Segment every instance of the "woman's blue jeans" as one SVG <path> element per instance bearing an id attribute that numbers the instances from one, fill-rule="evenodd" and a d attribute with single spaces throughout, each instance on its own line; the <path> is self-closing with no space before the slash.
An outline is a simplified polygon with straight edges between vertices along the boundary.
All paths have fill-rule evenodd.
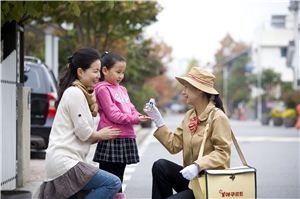
<path id="1" fill-rule="evenodd" d="M 121 187 L 121 183 L 120 179 L 116 176 L 110 173 L 103 170 L 99 170 L 91 179 L 85 186 L 82 190 L 89 191 L 89 192 L 85 197 L 85 199 L 112 199 L 115 194 L 119 191 Z"/>

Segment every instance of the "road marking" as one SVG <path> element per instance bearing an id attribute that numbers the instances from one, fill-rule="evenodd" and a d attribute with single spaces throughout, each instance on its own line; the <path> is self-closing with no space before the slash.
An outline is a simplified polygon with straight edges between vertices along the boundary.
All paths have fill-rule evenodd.
<path id="1" fill-rule="evenodd" d="M 126 181 L 127 182 L 131 180 L 132 175 L 134 172 L 136 168 L 139 164 L 140 163 L 134 164 L 126 166 L 124 173 L 123 181 L 122 186 L 122 191 L 125 192 L 127 185 Z M 139 147 L 138 145 L 139 156 L 141 160 L 145 151 L 148 147 L 148 146 L 151 142 L 153 139 L 153 134 L 152 132 L 148 134 L 145 139 Z"/>
<path id="2" fill-rule="evenodd" d="M 238 137 L 237 138 L 238 142 L 300 142 L 300 137 L 279 137 L 263 136 L 240 136 Z"/>
<path id="3" fill-rule="evenodd" d="M 237 138 L 238 142 L 300 142 L 300 137 L 285 137 L 257 136 L 240 136 L 238 137 Z M 143 159 L 141 158 L 148 147 L 150 143 L 154 143 L 159 142 L 158 140 L 153 138 L 153 133 L 149 133 L 149 135 L 147 135 L 145 140 L 143 142 L 138 148 L 140 159 Z M 124 173 L 124 177 L 122 186 L 123 192 L 124 192 L 127 186 L 126 181 L 127 183 L 130 179 L 131 180 L 132 175 L 134 172 L 139 163 L 131 165 L 128 165 L 126 168 Z"/>

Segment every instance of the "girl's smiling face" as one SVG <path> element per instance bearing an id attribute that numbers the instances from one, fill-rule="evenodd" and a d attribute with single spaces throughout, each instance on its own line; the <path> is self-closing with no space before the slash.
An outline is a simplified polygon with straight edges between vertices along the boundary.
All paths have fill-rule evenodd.
<path id="1" fill-rule="evenodd" d="M 117 61 L 109 70 L 107 67 L 103 67 L 102 72 L 103 72 L 105 81 L 109 82 L 109 83 L 117 85 L 121 83 L 121 81 L 124 79 L 124 75 L 126 70 L 126 62 L 122 61 Z"/>

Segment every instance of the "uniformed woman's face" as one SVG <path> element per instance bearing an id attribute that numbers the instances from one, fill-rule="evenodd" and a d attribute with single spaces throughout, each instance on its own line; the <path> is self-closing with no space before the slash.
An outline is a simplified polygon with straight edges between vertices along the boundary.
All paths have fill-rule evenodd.
<path id="1" fill-rule="evenodd" d="M 204 92 L 203 92 L 200 90 L 196 88 L 188 83 L 186 83 L 182 86 L 184 86 L 182 93 L 183 96 L 187 104 L 194 106 L 196 103 L 203 99 Z"/>

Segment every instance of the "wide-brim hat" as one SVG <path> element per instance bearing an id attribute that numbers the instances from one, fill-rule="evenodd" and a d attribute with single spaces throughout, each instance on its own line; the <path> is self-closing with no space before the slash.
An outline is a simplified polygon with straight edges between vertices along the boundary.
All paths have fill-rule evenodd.
<path id="1" fill-rule="evenodd" d="M 202 91 L 207 93 L 216 95 L 219 94 L 217 90 L 214 88 L 214 84 L 215 76 L 211 73 L 199 67 L 193 67 L 188 73 L 187 75 L 181 76 L 180 77 L 176 76 L 175 78 L 182 84 L 188 83 L 198 89 Z"/>

